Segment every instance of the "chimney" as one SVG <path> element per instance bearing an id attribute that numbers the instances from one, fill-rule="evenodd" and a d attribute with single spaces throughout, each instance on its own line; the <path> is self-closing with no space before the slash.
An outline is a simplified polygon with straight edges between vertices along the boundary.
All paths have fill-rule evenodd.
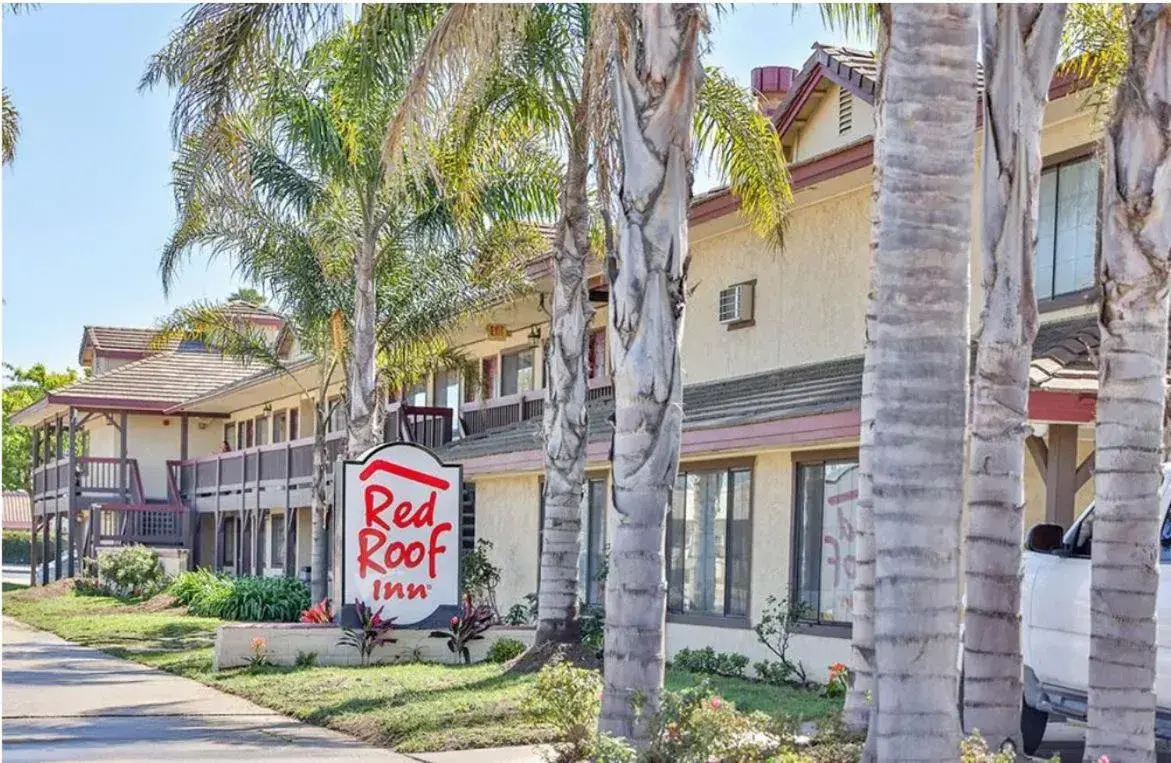
<path id="1" fill-rule="evenodd" d="M 751 69 L 751 82 L 752 90 L 756 93 L 759 106 L 767 114 L 771 114 L 783 98 L 792 88 L 798 73 L 795 68 L 784 66 L 765 66 Z"/>

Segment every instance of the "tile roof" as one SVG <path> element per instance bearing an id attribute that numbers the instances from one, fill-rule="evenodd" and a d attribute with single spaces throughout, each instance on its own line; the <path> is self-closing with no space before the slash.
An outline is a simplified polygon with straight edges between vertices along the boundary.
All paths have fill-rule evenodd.
<path id="1" fill-rule="evenodd" d="M 152 329 L 120 327 L 94 326 L 85 326 L 83 344 L 88 342 L 96 351 L 129 351 L 147 354 L 151 352 L 150 343 L 156 331 Z"/>
<path id="2" fill-rule="evenodd" d="M 179 403 L 256 374 L 263 369 L 256 363 L 249 364 L 209 351 L 165 351 L 115 368 L 107 372 L 56 390 L 49 397 L 50 403 L 58 399 L 93 398 L 113 402 Z"/>
<path id="3" fill-rule="evenodd" d="M 27 491 L 20 490 L 18 491 L 3 491 L 3 514 L 2 527 L 6 530 L 19 529 L 31 530 L 32 524 L 32 515 L 30 498 Z"/>
<path id="4" fill-rule="evenodd" d="M 861 395 L 862 357 L 844 359 L 685 386 L 683 392 L 684 429 L 703 429 L 746 424 L 853 409 L 859 405 Z M 1092 363 L 1097 345 L 1097 317 L 1091 316 L 1044 324 L 1039 330 L 1035 344 L 1032 380 L 1035 387 L 1068 391 L 1082 391 L 1073 381 L 1083 381 L 1088 367 L 1093 390 L 1096 386 L 1097 372 Z M 442 460 L 452 462 L 505 453 L 542 448 L 541 419 L 527 421 L 458 440 L 437 451 Z M 589 442 L 609 439 L 614 408 L 612 398 L 589 402 Z"/>

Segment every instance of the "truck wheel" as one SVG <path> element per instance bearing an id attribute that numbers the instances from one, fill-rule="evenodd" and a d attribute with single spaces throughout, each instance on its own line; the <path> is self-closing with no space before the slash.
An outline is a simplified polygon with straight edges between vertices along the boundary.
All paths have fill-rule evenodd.
<path id="1" fill-rule="evenodd" d="M 1024 751 L 1028 755 L 1034 755 L 1042 742 L 1048 719 L 1048 713 L 1041 711 L 1029 706 L 1026 702 L 1022 702 L 1022 709 L 1020 726 Z"/>

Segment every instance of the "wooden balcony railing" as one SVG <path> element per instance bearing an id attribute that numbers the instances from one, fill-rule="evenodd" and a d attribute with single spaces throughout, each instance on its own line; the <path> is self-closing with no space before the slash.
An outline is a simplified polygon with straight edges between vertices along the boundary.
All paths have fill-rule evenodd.
<path id="1" fill-rule="evenodd" d="M 532 390 L 512 395 L 467 403 L 462 406 L 462 421 L 465 434 L 472 435 L 530 420 L 543 418 L 545 390 Z M 602 382 L 591 382 L 587 389 L 587 401 L 599 400 L 612 396 L 613 388 L 609 380 Z"/>

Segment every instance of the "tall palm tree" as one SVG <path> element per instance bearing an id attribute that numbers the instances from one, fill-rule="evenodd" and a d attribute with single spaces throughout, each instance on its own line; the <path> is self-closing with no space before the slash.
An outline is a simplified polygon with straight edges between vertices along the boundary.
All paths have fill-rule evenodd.
<path id="1" fill-rule="evenodd" d="M 10 164 L 15 158 L 15 147 L 20 135 L 20 116 L 11 99 L 7 88 L 2 89 L 2 111 L 0 111 L 0 148 L 2 152 L 2 164 Z"/>
<path id="2" fill-rule="evenodd" d="M 587 297 L 586 280 L 589 256 L 598 252 L 598 215 L 590 205 L 591 187 L 601 199 L 603 242 L 612 240 L 608 203 L 614 139 L 612 109 L 605 73 L 614 42 L 615 20 L 598 7 L 581 4 L 537 4 L 529 6 L 456 5 L 437 23 L 416 67 L 416 75 L 388 132 L 385 151 L 412 155 L 409 144 L 423 122 L 436 117 L 422 105 L 443 100 L 422 97 L 443 72 L 446 89 L 474 95 L 462 118 L 489 112 L 499 119 L 539 126 L 565 149 L 565 171 L 561 184 L 561 212 L 555 240 L 548 398 L 545 410 L 545 505 L 536 644 L 575 638 L 579 600 L 580 508 L 585 477 L 588 424 L 584 353 L 592 311 Z M 708 70 L 697 100 L 695 131 L 698 152 L 710 155 L 741 200 L 741 211 L 756 232 L 779 245 L 786 212 L 792 200 L 780 142 L 770 121 L 757 109 L 753 96 L 717 69 Z M 464 74 L 453 87 L 450 71 Z"/>
<path id="3" fill-rule="evenodd" d="M 1028 432 L 1029 367 L 1037 328 L 1037 310 L 1033 284 L 1033 259 L 1038 220 L 1043 110 L 1058 54 L 1066 8 L 1063 4 L 1017 5 L 1000 3 L 981 6 L 984 77 L 981 244 L 981 269 L 984 299 L 972 395 L 970 462 L 969 524 L 966 536 L 966 614 L 964 636 L 964 730 L 977 730 L 997 749 L 1007 740 L 1021 750 L 1020 717 L 1023 687 L 1020 636 L 1020 541 L 1022 536 L 1024 439 Z"/>
<path id="4" fill-rule="evenodd" d="M 875 644 L 877 697 L 876 748 L 878 760 L 954 760 L 961 736 L 957 710 L 960 528 L 964 494 L 965 411 L 967 399 L 969 258 L 973 153 L 977 29 L 973 7 L 964 5 L 890 5 L 889 40 L 881 65 L 883 77 L 878 155 L 883 159 L 876 200 L 875 313 L 871 346 L 873 433 L 870 461 L 876 550 L 875 581 Z"/>
<path id="5" fill-rule="evenodd" d="M 1171 78 L 1171 6 L 1145 3 L 1128 9 L 1129 55 L 1104 139 L 1104 181 L 1102 185 L 1102 234 L 1099 279 L 1103 293 L 1099 319 L 1101 336 L 1096 436 L 1096 500 L 1091 575 L 1091 620 L 1086 761 L 1103 755 L 1130 761 L 1154 761 L 1156 646 L 1155 604 L 1159 578 L 1159 535 L 1163 413 L 1167 356 L 1171 227 L 1171 95 L 1166 87 Z"/>
<path id="6" fill-rule="evenodd" d="M 605 659 L 601 730 L 644 746 L 649 742 L 651 720 L 658 711 L 664 676 L 666 587 L 664 555 L 666 515 L 679 464 L 682 423 L 680 340 L 686 291 L 684 263 L 688 255 L 687 214 L 690 191 L 692 133 L 697 94 L 701 86 L 700 44 L 709 22 L 702 4 L 643 5 L 615 9 L 617 35 L 611 82 L 620 157 L 616 251 L 608 254 L 607 267 L 611 288 L 609 340 L 614 366 L 615 416 L 612 450 L 613 500 L 617 519 L 606 586 Z"/>
<path id="7" fill-rule="evenodd" d="M 557 163 L 521 135 L 484 132 L 447 136 L 427 146 L 440 171 L 434 178 L 399 189 L 384 186 L 378 157 L 384 128 L 398 88 L 386 72 L 395 57 L 379 57 L 357 26 L 346 26 L 315 44 L 298 60 L 272 56 L 259 68 L 246 102 L 184 139 L 174 169 L 178 224 L 160 259 L 164 282 L 170 284 L 183 261 L 195 251 L 231 255 L 249 281 L 265 285 L 278 301 L 298 310 L 311 308 L 315 327 L 328 322 L 336 353 L 350 354 L 360 323 L 369 320 L 373 368 L 381 345 L 383 357 L 396 357 L 385 348 L 415 341 L 419 316 L 413 306 L 426 305 L 425 317 L 450 319 L 476 304 L 478 291 L 451 293 L 442 283 L 464 283 L 497 295 L 501 284 L 513 284 L 516 259 L 535 255 L 545 245 L 534 226 L 515 222 L 521 216 L 549 211 L 553 205 Z M 315 532 L 314 557 L 318 562 L 327 558 L 328 534 Z M 370 261 L 370 294 L 354 285 L 368 276 L 352 264 L 362 257 Z M 409 303 L 402 302 L 404 288 L 424 292 Z M 285 272 L 292 267 L 319 274 L 308 279 Z M 314 522 L 324 528 L 325 502 Z M 400 383 L 395 371 L 382 374 L 390 383 Z"/>

